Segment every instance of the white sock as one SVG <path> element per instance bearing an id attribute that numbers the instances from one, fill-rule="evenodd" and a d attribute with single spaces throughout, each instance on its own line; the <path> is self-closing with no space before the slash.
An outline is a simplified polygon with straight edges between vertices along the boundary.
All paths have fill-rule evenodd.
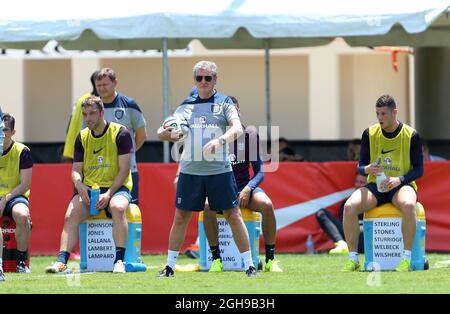
<path id="1" fill-rule="evenodd" d="M 347 244 L 344 240 L 339 240 L 337 243 L 338 246 L 345 246 L 346 248 Z"/>
<path id="2" fill-rule="evenodd" d="M 411 251 L 409 250 L 403 250 L 402 255 L 402 259 L 409 260 L 410 262 L 411 258 Z"/>
<path id="3" fill-rule="evenodd" d="M 195 244 L 198 246 L 200 245 L 199 236 L 196 238 Z"/>
<path id="4" fill-rule="evenodd" d="M 168 250 L 167 265 L 170 267 L 174 270 L 175 268 L 177 258 L 179 254 L 179 251 L 174 251 Z"/>
<path id="5" fill-rule="evenodd" d="M 2 268 L 2 258 L 0 258 L 0 268 Z"/>
<path id="6" fill-rule="evenodd" d="M 349 252 L 349 259 L 355 262 L 359 262 L 358 253 L 356 252 Z"/>
<path id="7" fill-rule="evenodd" d="M 252 266 L 254 267 L 254 265 L 251 254 L 251 250 L 241 253 L 241 257 L 243 258 L 244 262 L 244 267 L 246 271 L 250 266 Z"/>

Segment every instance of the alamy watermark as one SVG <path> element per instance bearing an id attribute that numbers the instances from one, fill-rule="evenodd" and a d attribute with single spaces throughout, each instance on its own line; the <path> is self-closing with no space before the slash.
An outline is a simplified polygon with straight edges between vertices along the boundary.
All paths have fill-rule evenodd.
<path id="1" fill-rule="evenodd" d="M 72 270 L 72 272 L 65 275 L 67 287 L 80 287 L 81 285 L 81 275 L 79 271 L 79 264 L 77 263 L 72 262 L 68 264 L 68 268 Z"/>
<path id="2" fill-rule="evenodd" d="M 382 16 L 369 16 L 367 17 L 366 18 L 366 22 L 368 26 L 375 27 L 380 27 L 382 24 L 383 19 Z"/>
<path id="3" fill-rule="evenodd" d="M 379 263 L 375 262 L 372 262 L 367 265 L 367 270 L 371 271 L 370 272 L 368 275 L 367 280 L 366 282 L 368 286 L 380 286 L 382 285 L 381 274 L 381 267 Z"/>
<path id="4" fill-rule="evenodd" d="M 264 172 L 274 172 L 278 169 L 279 163 L 279 126 L 270 126 L 270 140 L 268 134 L 269 129 L 266 125 L 257 127 L 251 126 L 257 130 L 248 136 L 242 134 L 236 141 L 232 141 L 225 145 L 220 145 L 217 150 L 207 155 L 202 149 L 208 142 L 218 138 L 224 134 L 220 128 L 191 128 L 188 135 L 184 139 L 177 142 L 172 146 L 171 153 L 172 159 L 176 161 L 193 162 L 231 162 L 232 164 L 247 161 L 251 162 L 260 160 L 265 162 L 264 168 Z"/>

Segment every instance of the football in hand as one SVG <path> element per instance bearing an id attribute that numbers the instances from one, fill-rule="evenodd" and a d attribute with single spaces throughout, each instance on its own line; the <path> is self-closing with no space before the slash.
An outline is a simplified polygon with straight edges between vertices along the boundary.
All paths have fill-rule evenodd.
<path id="1" fill-rule="evenodd" d="M 184 140 L 187 136 L 189 132 L 189 125 L 186 119 L 176 116 L 168 116 L 164 121 L 162 125 L 163 129 L 167 129 L 171 127 L 172 131 L 176 131 L 181 130 L 181 137 L 177 139 L 176 140 L 176 141 L 180 141 Z"/>

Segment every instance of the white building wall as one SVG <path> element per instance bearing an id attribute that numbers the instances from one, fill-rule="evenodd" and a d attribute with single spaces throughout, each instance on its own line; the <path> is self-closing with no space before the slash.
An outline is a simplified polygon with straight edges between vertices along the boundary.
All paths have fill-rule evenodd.
<path id="1" fill-rule="evenodd" d="M 411 92 L 409 88 L 410 81 L 408 56 L 403 54 L 398 55 L 399 72 L 392 70 L 391 55 L 385 52 L 376 52 L 367 48 L 350 48 L 341 40 L 337 40 L 330 45 L 319 47 L 277 50 L 270 50 L 271 80 L 272 124 L 280 126 L 280 135 L 289 139 L 316 140 L 333 140 L 360 137 L 363 130 L 369 125 L 376 122 L 374 110 L 375 101 L 381 94 L 391 93 L 398 101 L 401 120 L 409 124 L 413 116 L 409 101 Z M 75 101 L 83 94 L 91 90 L 89 78 L 94 70 L 101 67 L 112 67 L 117 73 L 119 82 L 118 90 L 135 99 L 140 104 L 149 124 L 149 140 L 156 140 L 156 131 L 163 119 L 162 102 L 162 64 L 161 55 L 156 53 L 86 53 L 78 54 L 71 52 L 57 56 L 19 57 L 0 56 L 0 68 L 3 74 L 0 78 L 0 101 L 5 111 L 11 111 L 18 119 L 17 140 L 29 142 L 49 142 L 64 141 L 67 124 Z M 218 91 L 238 97 L 242 106 L 243 120 L 246 124 L 265 125 L 265 107 L 264 52 L 259 50 L 222 50 L 210 51 L 203 48 L 198 42 L 194 42 L 186 53 L 169 52 L 170 103 L 173 110 L 187 96 L 193 84 L 192 67 L 198 61 L 205 59 L 215 61 L 219 67 Z"/>

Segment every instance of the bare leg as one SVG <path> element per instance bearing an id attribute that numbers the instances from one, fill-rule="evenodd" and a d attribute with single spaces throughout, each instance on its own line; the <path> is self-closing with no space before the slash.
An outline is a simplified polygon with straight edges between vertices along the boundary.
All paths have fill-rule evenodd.
<path id="1" fill-rule="evenodd" d="M 377 203 L 377 201 L 375 197 L 367 188 L 363 187 L 355 191 L 346 202 L 344 206 L 344 217 L 343 224 L 345 236 L 348 246 L 350 252 L 357 252 L 358 248 L 358 244 L 360 229 L 358 215 L 375 207 Z"/>
<path id="2" fill-rule="evenodd" d="M 125 248 L 128 234 L 128 224 L 126 214 L 127 209 L 129 205 L 128 199 L 122 195 L 118 195 L 112 197 L 109 204 L 109 210 L 112 216 L 113 224 L 113 236 L 114 242 L 116 247 L 121 247 Z"/>
<path id="3" fill-rule="evenodd" d="M 25 252 L 28 248 L 29 241 L 31 229 L 31 221 L 29 209 L 26 205 L 22 203 L 17 203 L 12 209 L 12 215 L 14 220 L 16 224 L 16 230 L 15 237 L 17 245 L 17 250 Z"/>
<path id="4" fill-rule="evenodd" d="M 216 246 L 219 244 L 218 239 L 218 227 L 216 213 L 215 211 L 211 210 L 208 203 L 205 203 L 203 214 L 204 219 L 203 220 L 204 224 L 204 228 L 207 239 L 210 246 Z"/>
<path id="5" fill-rule="evenodd" d="M 275 245 L 276 237 L 276 220 L 273 206 L 272 202 L 268 196 L 265 193 L 259 192 L 254 194 L 253 194 L 249 204 L 248 209 L 262 213 L 262 227 L 264 239 L 266 245 Z"/>
<path id="6" fill-rule="evenodd" d="M 66 212 L 64 226 L 61 234 L 60 247 L 60 251 L 64 251 L 71 252 L 75 246 L 78 240 L 78 230 L 79 226 L 87 217 L 87 209 L 81 201 L 80 195 L 75 195 L 69 205 Z"/>
<path id="7" fill-rule="evenodd" d="M 414 239 L 416 230 L 416 212 L 415 208 L 417 200 L 417 196 L 416 193 L 412 187 L 408 185 L 405 185 L 395 194 L 391 202 L 402 211 L 402 231 L 404 243 L 404 249 L 411 251 L 412 249 Z"/>
<path id="8" fill-rule="evenodd" d="M 192 212 L 190 211 L 181 210 L 177 208 L 174 217 L 172 226 L 170 231 L 169 240 L 169 250 L 178 252 L 181 248 L 182 244 L 184 243 L 187 227 L 188 224 L 192 216 Z"/>
<path id="9" fill-rule="evenodd" d="M 235 207 L 223 211 L 226 219 L 231 228 L 234 240 L 241 254 L 250 250 L 249 237 L 247 229 L 245 225 L 239 208 Z"/>

